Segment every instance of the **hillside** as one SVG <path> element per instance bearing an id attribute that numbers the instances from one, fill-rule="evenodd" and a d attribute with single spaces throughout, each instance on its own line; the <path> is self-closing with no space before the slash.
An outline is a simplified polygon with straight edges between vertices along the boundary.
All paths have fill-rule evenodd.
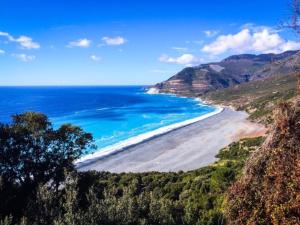
<path id="1" fill-rule="evenodd" d="M 299 78 L 299 74 L 295 73 L 291 74 L 271 77 L 260 80 L 253 81 L 239 85 L 207 93 L 206 95 L 202 96 L 203 99 L 214 104 L 219 104 L 223 105 L 232 106 L 239 110 L 243 110 L 247 111 L 250 115 L 250 119 L 256 121 L 263 122 L 267 124 L 272 121 L 272 112 L 276 105 L 281 101 L 285 101 L 290 100 L 294 97 L 296 93 L 295 88 L 297 84 Z"/>
<path id="2" fill-rule="evenodd" d="M 245 167 L 243 174 L 233 186 L 229 189 L 228 199 L 227 216 L 230 224 L 242 224 L 265 225 L 272 224 L 293 225 L 300 224 L 300 129 L 300 100 L 298 95 L 294 103 L 281 103 L 274 113 L 274 123 L 264 144 L 252 154 Z"/>
<path id="3" fill-rule="evenodd" d="M 274 76 L 279 76 L 295 72 L 300 71 L 300 51 L 289 51 L 279 54 L 267 54 L 255 55 L 247 54 L 230 56 L 220 62 L 198 65 L 200 66 L 186 68 L 181 71 L 166 81 L 155 85 L 154 88 L 161 93 L 172 93 L 187 96 L 201 96 L 212 91 L 227 88 L 232 86 L 266 78 Z"/>
<path id="4" fill-rule="evenodd" d="M 101 224 L 106 225 L 143 225 L 193 225 L 198 224 L 225 225 L 224 202 L 226 191 L 240 174 L 245 162 L 249 155 L 261 145 L 263 138 L 244 139 L 238 142 L 233 143 L 219 152 L 218 156 L 219 160 L 212 165 L 189 172 L 167 173 L 152 172 L 148 173 L 127 173 L 117 174 L 106 172 L 98 172 L 94 171 L 70 174 L 67 182 L 58 192 L 46 185 L 40 187 L 35 196 L 14 195 L 22 190 L 15 187 L 13 193 L 10 185 L 0 182 L 0 200 L 4 204 L 0 204 L 0 224 L 10 225 L 14 224 L 33 225 L 58 225 L 62 224 L 69 225 Z M 26 200 L 27 204 L 22 208 L 14 203 Z"/>
<path id="5" fill-rule="evenodd" d="M 117 224 L 132 225 L 146 224 L 153 225 L 186 225 L 203 224 L 207 225 L 244 224 L 262 225 L 275 224 L 293 225 L 299 224 L 300 212 L 300 173 L 300 141 L 300 100 L 296 98 L 295 103 L 281 103 L 274 113 L 274 123 L 267 138 L 259 138 L 244 139 L 233 143 L 221 150 L 217 156 L 220 160 L 210 166 L 187 172 L 169 173 L 150 172 L 146 173 L 126 173 L 118 174 L 92 171 L 79 173 L 75 171 L 68 174 L 64 184 L 58 189 L 52 187 L 47 184 L 40 184 L 38 190 L 29 196 L 23 195 L 22 187 L 16 184 L 11 185 L 0 178 L 0 224 L 10 225 L 17 224 L 27 225 L 43 224 L 47 225 L 102 224 L 113 225 Z"/>

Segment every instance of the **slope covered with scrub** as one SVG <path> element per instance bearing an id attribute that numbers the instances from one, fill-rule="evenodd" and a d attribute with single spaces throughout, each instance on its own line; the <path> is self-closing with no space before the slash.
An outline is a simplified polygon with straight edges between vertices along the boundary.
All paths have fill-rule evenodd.
<path id="1" fill-rule="evenodd" d="M 48 185 L 41 185 L 38 191 L 29 196 L 15 195 L 22 191 L 22 187 L 8 185 L 0 181 L 0 225 L 7 225 L 19 224 L 28 225 L 76 225 L 99 225 L 140 225 L 181 225 L 223 225 L 227 223 L 224 214 L 224 201 L 226 191 L 240 173 L 249 154 L 257 149 L 262 142 L 263 138 L 251 138 L 236 142 L 221 150 L 217 157 L 221 160 L 212 165 L 189 172 L 167 173 L 152 172 L 148 173 L 128 173 L 116 174 L 105 172 L 86 172 L 69 174 L 65 184 L 57 191 Z M 14 204 L 22 200 L 27 203 L 24 207 Z"/>
<path id="2" fill-rule="evenodd" d="M 299 73 L 285 74 L 287 75 L 275 76 L 271 77 L 238 85 L 224 89 L 214 91 L 207 94 L 202 97 L 205 100 L 214 104 L 219 104 L 223 105 L 232 106 L 239 110 L 243 110 L 249 113 L 249 119 L 254 121 L 261 122 L 265 124 L 271 124 L 273 120 L 272 112 L 280 102 L 292 100 L 296 95 L 295 87 L 299 78 Z"/>
<path id="3" fill-rule="evenodd" d="M 268 137 L 262 147 L 255 151 L 247 162 L 242 177 L 229 189 L 228 199 L 227 216 L 230 224 L 277 224 L 283 225 L 287 224 L 292 225 L 300 224 L 300 99 L 299 95 L 293 103 L 281 103 L 274 113 L 274 124 Z"/>

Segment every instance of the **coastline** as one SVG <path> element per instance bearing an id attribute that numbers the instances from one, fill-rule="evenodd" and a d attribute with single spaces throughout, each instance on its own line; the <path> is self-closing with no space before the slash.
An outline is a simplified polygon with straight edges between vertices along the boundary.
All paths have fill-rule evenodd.
<path id="1" fill-rule="evenodd" d="M 211 116 L 165 133 L 151 138 L 139 143 L 126 148 L 126 151 L 120 151 L 97 158 L 83 161 L 76 165 L 79 171 L 95 170 L 100 171 L 107 171 L 120 173 L 125 172 L 141 172 L 156 171 L 165 172 L 174 171 L 174 172 L 191 170 L 208 165 L 217 160 L 216 155 L 220 149 L 241 138 L 261 135 L 265 133 L 265 127 L 259 124 L 253 123 L 247 120 L 248 113 L 235 111 L 229 108 L 226 108 L 216 114 Z"/>
<path id="2" fill-rule="evenodd" d="M 159 136 L 173 131 L 200 121 L 220 113 L 224 110 L 224 108 L 219 106 L 214 106 L 216 110 L 212 112 L 205 114 L 195 118 L 190 119 L 180 122 L 159 128 L 136 136 L 104 148 L 100 150 L 90 154 L 83 156 L 79 159 L 75 161 L 75 165 L 76 167 L 80 167 L 82 163 L 89 161 L 89 162 L 101 159 L 107 157 L 107 156 L 117 154 L 117 153 L 125 150 L 131 147 L 152 139 Z M 194 99 L 200 102 L 200 104 L 205 103 L 200 100 L 202 99 L 196 98 Z"/>

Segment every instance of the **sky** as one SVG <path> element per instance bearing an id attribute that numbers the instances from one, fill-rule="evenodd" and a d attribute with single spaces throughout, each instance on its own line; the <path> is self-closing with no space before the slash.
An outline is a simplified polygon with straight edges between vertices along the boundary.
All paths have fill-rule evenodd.
<path id="1" fill-rule="evenodd" d="M 255 54 L 268 53 L 278 53 L 288 50 L 300 49 L 300 39 L 292 32 L 278 28 L 279 23 L 288 19 L 289 11 L 288 0 L 253 0 L 249 1 L 233 0 L 184 0 L 114 0 L 110 1 L 88 0 L 0 0 L 0 86 L 13 85 L 150 85 L 163 81 L 186 67 L 217 61 L 234 54 L 251 53 Z"/>

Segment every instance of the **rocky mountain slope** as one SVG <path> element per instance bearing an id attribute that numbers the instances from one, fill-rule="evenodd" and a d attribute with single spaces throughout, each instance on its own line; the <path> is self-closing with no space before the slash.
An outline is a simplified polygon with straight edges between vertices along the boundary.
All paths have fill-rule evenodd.
<path id="1" fill-rule="evenodd" d="M 219 62 L 204 64 L 194 67 L 189 67 L 184 69 L 166 81 L 156 84 L 153 88 L 161 93 L 172 93 L 187 96 L 201 96 L 211 91 L 230 87 L 239 84 L 241 84 L 273 76 L 279 76 L 282 74 L 286 74 L 297 71 L 300 71 L 300 51 L 288 51 L 280 54 L 263 54 L 259 55 L 245 54 L 231 56 Z"/>

